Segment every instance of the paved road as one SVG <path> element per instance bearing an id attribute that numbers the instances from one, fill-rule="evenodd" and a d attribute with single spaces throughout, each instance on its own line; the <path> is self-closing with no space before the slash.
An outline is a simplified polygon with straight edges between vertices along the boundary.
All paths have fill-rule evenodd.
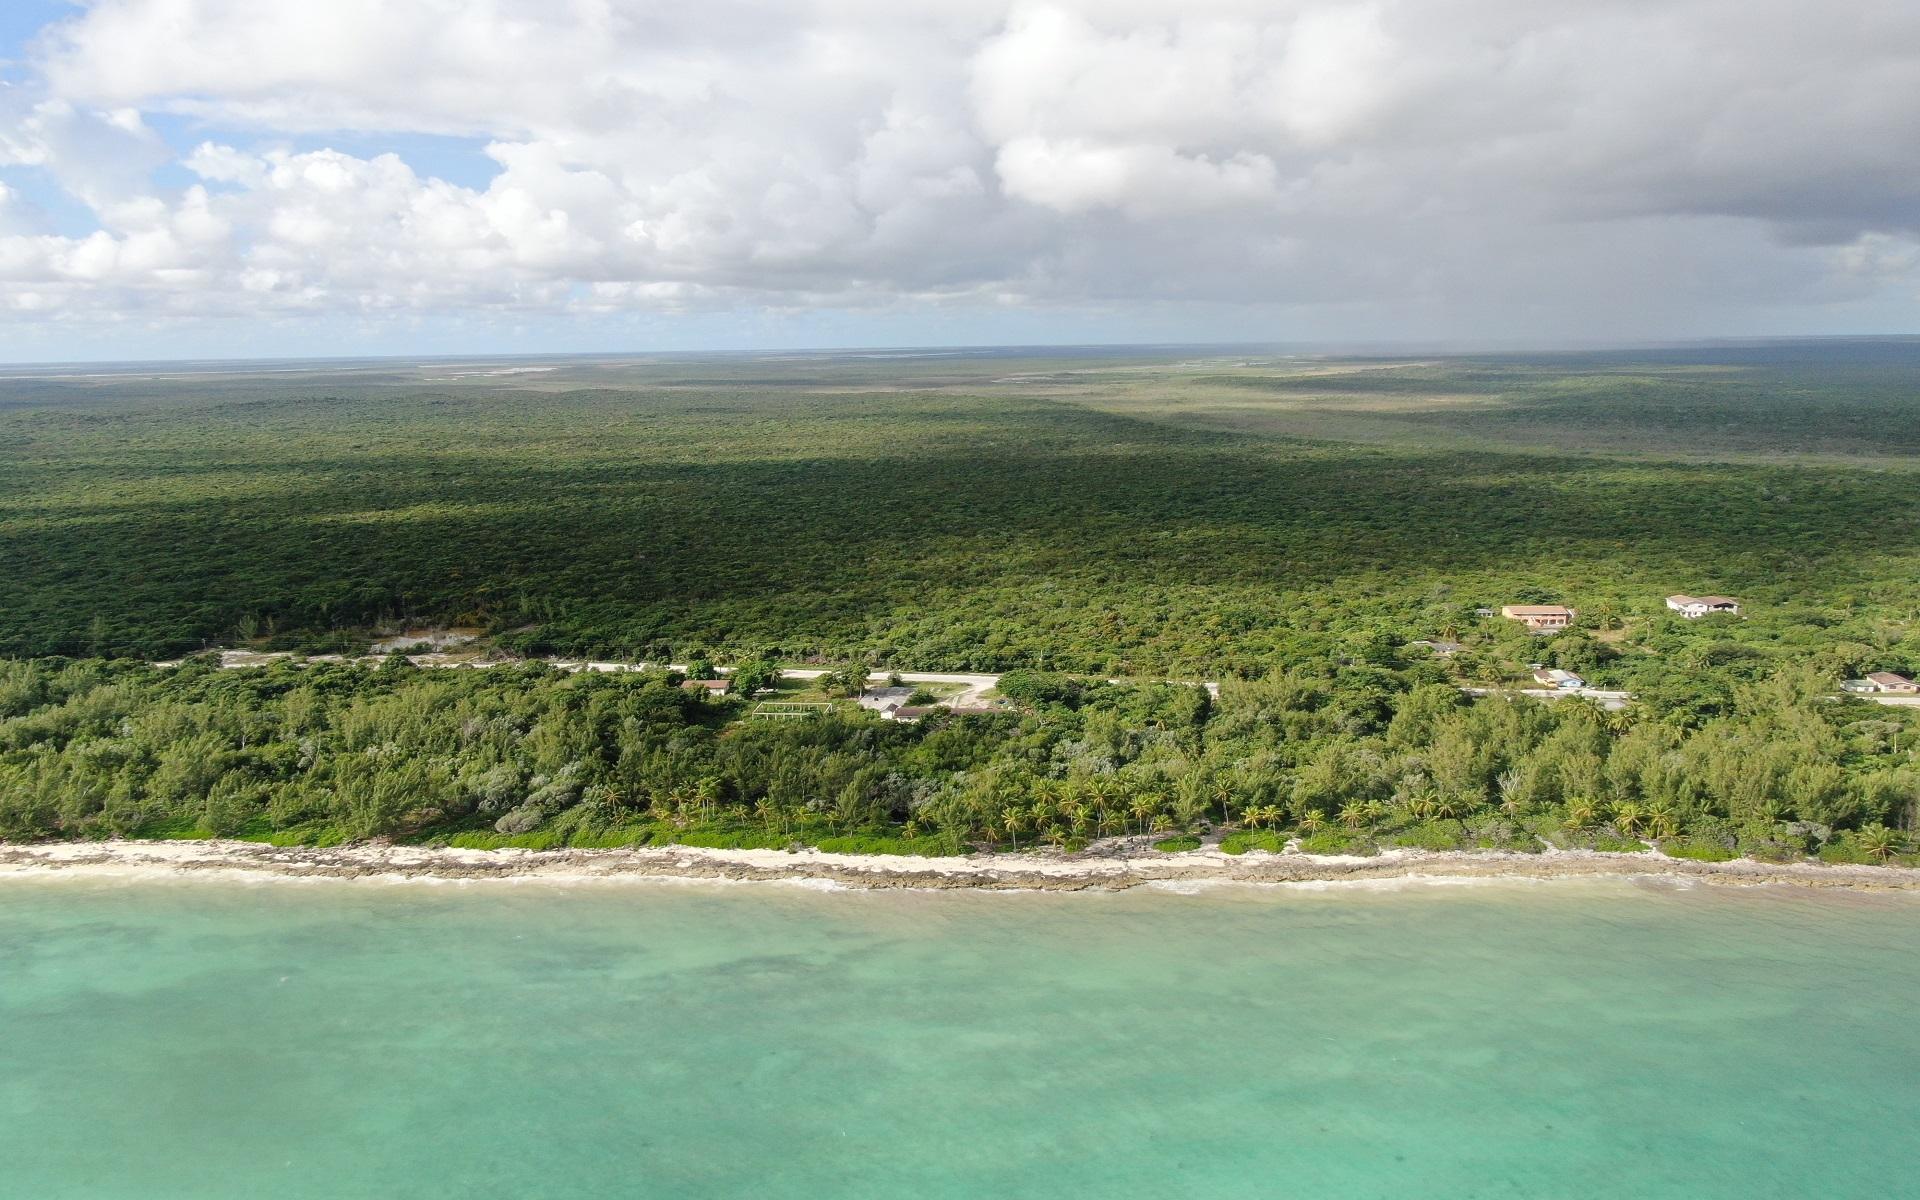
<path id="1" fill-rule="evenodd" d="M 1631 692 L 1591 688 L 1567 689 L 1480 687 L 1465 686 L 1459 689 L 1468 694 L 1479 696 L 1507 694 L 1518 694 L 1544 700 L 1554 700 L 1569 696 L 1580 696 L 1598 701 L 1602 708 L 1609 710 L 1623 710 L 1632 700 Z"/>

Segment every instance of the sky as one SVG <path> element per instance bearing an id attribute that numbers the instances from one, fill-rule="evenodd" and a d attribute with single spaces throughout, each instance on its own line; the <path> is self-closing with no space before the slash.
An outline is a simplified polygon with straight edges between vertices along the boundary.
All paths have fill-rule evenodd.
<path id="1" fill-rule="evenodd" d="M 0 5 L 0 361 L 639 351 L 898 345 L 1226 342 L 1548 345 L 1920 331 L 1920 4 L 1899 0 L 706 0 L 5 0 Z"/>

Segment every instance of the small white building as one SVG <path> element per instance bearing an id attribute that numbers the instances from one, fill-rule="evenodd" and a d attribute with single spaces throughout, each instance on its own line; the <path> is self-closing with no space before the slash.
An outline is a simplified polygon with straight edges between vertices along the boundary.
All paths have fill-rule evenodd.
<path id="1" fill-rule="evenodd" d="M 1736 599 L 1723 596 L 1693 596 L 1682 594 L 1676 594 L 1666 597 L 1666 604 L 1669 609 L 1678 613 L 1685 619 L 1694 619 L 1717 614 L 1738 615 L 1739 605 Z"/>
<path id="2" fill-rule="evenodd" d="M 1569 671 L 1556 668 L 1535 669 L 1531 675 L 1537 684 L 1558 690 L 1577 690 L 1586 686 L 1583 678 Z"/>
<path id="3" fill-rule="evenodd" d="M 1869 673 L 1865 678 L 1844 681 L 1842 687 L 1844 691 L 1863 694 L 1885 693 L 1892 694 L 1909 694 L 1920 693 L 1920 684 L 1909 678 L 1892 672 Z"/>
<path id="4" fill-rule="evenodd" d="M 901 686 L 887 686 L 866 690 L 855 699 L 861 707 L 885 716 L 894 710 L 906 705 L 915 690 L 911 687 Z"/>

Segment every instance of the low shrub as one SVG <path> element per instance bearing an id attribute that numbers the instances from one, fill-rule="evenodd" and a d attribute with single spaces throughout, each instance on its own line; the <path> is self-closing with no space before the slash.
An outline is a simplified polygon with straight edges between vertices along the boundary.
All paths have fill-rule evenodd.
<path id="1" fill-rule="evenodd" d="M 1191 835 L 1178 835 L 1159 840 L 1153 843 L 1153 848 L 1158 851 L 1171 853 L 1175 853 L 1196 850 L 1200 847 L 1202 841 L 1199 837 Z"/>
<path id="2" fill-rule="evenodd" d="M 1402 848 L 1436 851 L 1455 850 L 1461 848 L 1462 843 L 1453 829 L 1434 822 L 1427 822 L 1393 834 L 1391 845 Z"/>
<path id="3" fill-rule="evenodd" d="M 1719 841 L 1703 837 L 1686 837 L 1660 840 L 1659 850 L 1669 857 L 1708 862 L 1728 861 L 1736 857 L 1735 851 Z"/>
<path id="4" fill-rule="evenodd" d="M 1228 833 L 1221 842 L 1221 848 L 1225 853 L 1237 855 L 1252 850 L 1279 853 L 1285 850 L 1285 838 L 1276 832 L 1264 830 L 1241 830 Z"/>
<path id="5" fill-rule="evenodd" d="M 1378 852 L 1378 847 L 1363 837 L 1340 830 L 1325 830 L 1300 839 L 1299 848 L 1302 853 L 1322 855 L 1371 855 Z"/>
<path id="6" fill-rule="evenodd" d="M 960 853 L 961 848 L 950 839 L 936 835 L 925 835 L 913 838 L 876 834 L 863 834 L 825 837 L 817 840 L 814 847 L 823 853 L 905 855 L 937 857 Z"/>
<path id="7" fill-rule="evenodd" d="M 456 848 L 489 850 L 509 848 L 541 850 L 554 848 L 562 844 L 561 836 L 553 831 L 547 830 L 509 834 L 476 830 L 457 833 L 450 836 L 447 841 L 448 845 Z"/>
<path id="8" fill-rule="evenodd" d="M 670 843 L 663 843 L 656 838 L 653 844 L 670 844 L 699 848 L 730 849 L 784 849 L 795 840 L 790 835 L 762 830 L 694 830 L 673 835 Z"/>
<path id="9" fill-rule="evenodd" d="M 1596 851 L 1634 853 L 1645 852 L 1650 848 L 1647 842 L 1606 832 L 1597 832 L 1587 838 L 1585 847 Z"/>
<path id="10" fill-rule="evenodd" d="M 1842 837 L 1830 841 L 1818 849 L 1817 856 L 1821 862 L 1840 865 L 1871 865 L 1875 861 L 1865 854 L 1849 839 Z"/>
<path id="11" fill-rule="evenodd" d="M 624 848 L 645 845 L 651 838 L 651 829 L 641 826 L 624 826 L 610 829 L 592 830 L 578 830 L 567 838 L 567 844 L 572 848 L 595 849 Z"/>

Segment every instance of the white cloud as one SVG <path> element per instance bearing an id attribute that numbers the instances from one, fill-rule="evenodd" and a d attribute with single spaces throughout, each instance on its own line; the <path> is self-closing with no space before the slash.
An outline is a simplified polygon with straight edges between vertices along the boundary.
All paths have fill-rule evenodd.
<path id="1" fill-rule="evenodd" d="M 1807 309 L 1880 288 L 1912 305 L 1920 224 L 1920 9 L 1901 0 L 1859 0 L 1839 19 L 1804 0 L 1458 0 L 1054 0 L 1048 3 L 721 0 L 694 6 L 610 0 L 95 0 L 38 39 L 32 79 L 0 91 L 0 168 L 40 172 L 92 214 L 99 231 L 61 237 L 34 221 L 17 185 L 0 190 L 0 296 L 14 310 L 73 320 L 153 313 L 580 311 L 975 303 L 1120 306 L 1141 299 L 1318 309 L 1357 333 L 1386 320 L 1589 334 L 1654 319 L 1704 326 L 1760 302 Z M 435 179 L 410 157 L 414 133 L 480 138 L 498 171 L 483 187 Z M 392 143 L 395 153 L 289 149 L 301 145 Z M 166 144 L 185 117 L 191 145 Z"/>

